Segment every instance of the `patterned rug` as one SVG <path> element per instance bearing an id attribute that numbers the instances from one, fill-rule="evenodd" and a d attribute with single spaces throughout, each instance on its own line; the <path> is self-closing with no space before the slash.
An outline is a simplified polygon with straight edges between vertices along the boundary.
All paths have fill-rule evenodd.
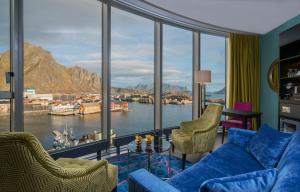
<path id="1" fill-rule="evenodd" d="M 169 159 L 168 155 L 163 155 L 155 154 L 152 156 L 151 163 L 151 173 L 161 178 L 168 178 L 173 176 L 177 174 L 182 171 L 181 166 L 181 159 L 173 156 L 171 158 L 171 167 L 169 163 Z M 123 154 L 118 156 L 112 157 L 108 159 L 107 160 L 111 163 L 118 166 L 118 177 L 119 181 L 118 186 L 118 192 L 127 192 L 128 190 L 127 177 L 128 173 L 127 160 L 127 154 Z M 134 154 L 130 154 L 129 172 L 132 172 L 138 169 L 143 168 L 147 169 L 147 157 L 146 155 Z M 187 161 L 186 164 L 186 168 L 192 165 L 193 164 Z"/>

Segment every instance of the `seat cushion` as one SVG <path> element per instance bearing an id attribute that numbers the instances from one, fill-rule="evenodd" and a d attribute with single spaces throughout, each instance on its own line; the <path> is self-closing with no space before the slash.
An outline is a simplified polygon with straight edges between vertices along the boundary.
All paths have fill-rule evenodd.
<path id="1" fill-rule="evenodd" d="M 256 191 L 263 192 L 270 192 L 276 180 L 277 176 L 277 170 L 273 168 L 274 169 L 268 169 L 252 172 L 234 176 L 219 178 L 211 179 L 204 182 L 201 186 L 200 192 L 233 192 L 231 191 L 238 192 L 252 192 Z"/>
<path id="2" fill-rule="evenodd" d="M 193 149 L 192 136 L 193 132 L 189 131 L 183 131 L 179 129 L 176 129 L 172 131 L 172 141 L 176 149 L 180 151 L 180 152 L 184 154 L 188 154 L 192 153 Z"/>
<path id="3" fill-rule="evenodd" d="M 198 192 L 200 187 L 203 182 L 209 179 L 237 175 L 245 173 L 264 169 L 254 158 L 240 147 L 236 145 L 231 143 L 227 143 L 212 153 L 203 158 L 203 159 L 194 165 L 168 180 L 168 182 L 176 188 L 183 192 Z"/>
<path id="4" fill-rule="evenodd" d="M 229 120 L 223 121 L 221 122 L 222 126 L 226 128 L 234 128 L 232 127 L 237 128 L 243 128 L 243 124 L 242 120 L 238 120 L 232 119 L 233 120 Z M 251 122 L 248 121 L 247 123 L 248 129 L 251 128 L 252 124 L 251 126 Z"/>
<path id="5" fill-rule="evenodd" d="M 210 167 L 209 167 L 205 164 L 199 163 L 197 163 L 192 166 L 178 174 L 166 181 L 173 186 L 181 192 L 198 192 L 198 191 L 200 187 L 203 182 L 209 179 L 222 177 L 227 176 L 222 173 Z"/>
<path id="6" fill-rule="evenodd" d="M 265 167 L 266 168 L 273 168 L 276 166 L 280 159 L 289 142 L 291 138 L 291 134 L 280 132 L 272 128 L 265 124 L 264 124 L 254 136 L 250 139 L 247 147 L 247 151 L 253 155 L 257 161 L 259 161 L 261 165 Z"/>
<path id="7" fill-rule="evenodd" d="M 202 163 L 204 163 L 208 166 L 217 170 L 227 176 L 237 175 L 249 172 L 251 172 L 264 169 L 264 167 L 255 159 L 247 152 L 242 148 L 241 147 L 231 143 L 227 143 L 202 160 Z"/>

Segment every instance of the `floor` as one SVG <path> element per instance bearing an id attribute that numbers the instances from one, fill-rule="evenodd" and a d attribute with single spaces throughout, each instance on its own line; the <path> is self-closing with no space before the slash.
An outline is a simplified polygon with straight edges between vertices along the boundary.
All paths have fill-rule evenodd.
<path id="1" fill-rule="evenodd" d="M 133 154 L 131 156 L 130 161 L 128 161 L 127 153 L 126 155 L 125 153 L 118 156 L 108 158 L 109 162 L 113 164 L 118 166 L 119 171 L 118 172 L 118 181 L 119 179 L 118 188 L 118 192 L 128 192 L 128 185 L 127 181 L 128 171 L 131 172 L 138 169 L 147 167 L 145 164 L 146 160 L 145 156 Z M 168 157 L 168 153 L 164 154 L 156 155 L 154 154 L 152 157 L 152 163 L 151 172 L 155 175 L 161 178 L 168 178 L 173 176 L 177 174 L 182 171 L 181 166 L 182 161 L 181 160 L 181 154 L 175 149 L 171 159 L 172 165 L 171 165 Z M 208 154 L 188 154 L 187 159 L 186 168 L 199 161 L 203 157 Z M 218 133 L 214 149 L 215 150 L 222 145 L 222 133 Z M 226 143 L 226 136 L 225 141 Z"/>

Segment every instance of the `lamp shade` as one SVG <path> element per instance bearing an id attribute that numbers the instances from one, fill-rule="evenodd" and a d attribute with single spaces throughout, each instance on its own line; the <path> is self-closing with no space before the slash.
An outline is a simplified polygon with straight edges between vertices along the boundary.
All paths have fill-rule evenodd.
<path id="1" fill-rule="evenodd" d="M 199 71 L 195 71 L 195 83 L 202 83 L 200 84 L 206 83 L 210 83 L 211 81 L 211 71 L 207 70 L 201 70 Z"/>

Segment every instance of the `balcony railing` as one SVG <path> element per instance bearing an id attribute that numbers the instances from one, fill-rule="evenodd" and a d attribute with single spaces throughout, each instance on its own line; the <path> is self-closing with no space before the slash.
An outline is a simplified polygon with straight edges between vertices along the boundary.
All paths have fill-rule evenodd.
<path id="1" fill-rule="evenodd" d="M 120 155 L 121 153 L 122 152 L 127 150 L 127 146 L 126 145 L 135 139 L 135 135 L 138 134 L 142 136 L 144 136 L 147 134 L 154 134 L 154 130 L 150 131 L 144 132 L 142 132 L 134 134 L 118 137 L 113 138 L 112 141 L 111 146 L 109 142 L 109 141 L 105 139 L 103 140 L 98 141 L 80 145 L 53 151 L 48 152 L 53 157 L 51 158 L 57 159 L 62 157 L 66 158 L 70 158 L 83 157 L 87 159 L 100 159 L 103 157 L 113 156 L 116 155 Z M 176 127 L 171 127 L 163 129 L 163 137 L 167 140 L 169 140 L 169 137 L 172 132 L 173 129 L 177 129 L 180 127 L 178 126 L 174 126 Z M 106 152 L 101 152 L 104 151 Z"/>

